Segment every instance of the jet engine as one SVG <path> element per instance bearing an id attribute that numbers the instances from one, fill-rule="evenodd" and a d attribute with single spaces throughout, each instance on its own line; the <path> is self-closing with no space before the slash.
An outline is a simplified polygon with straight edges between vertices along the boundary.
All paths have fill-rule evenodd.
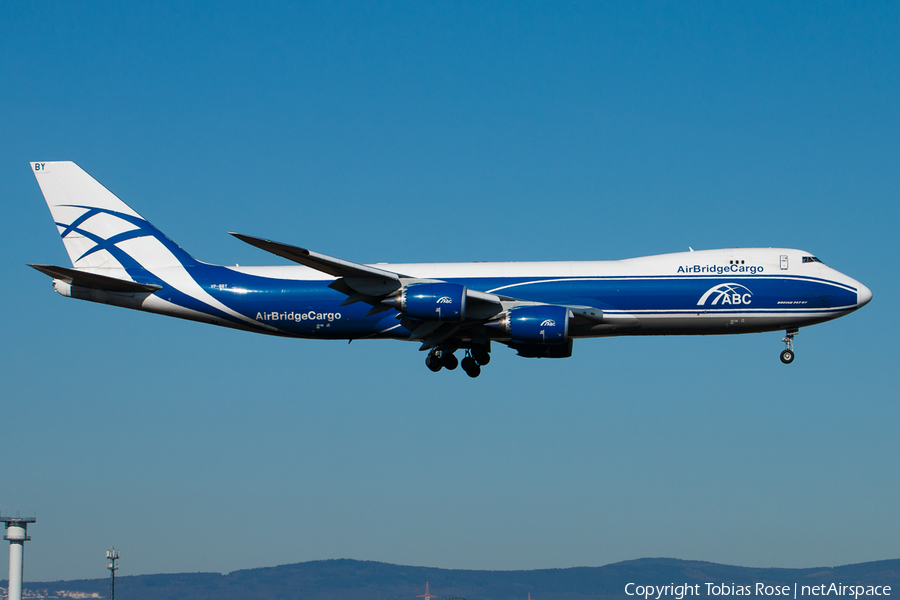
<path id="1" fill-rule="evenodd" d="M 390 303 L 405 314 L 415 319 L 444 322 L 460 322 L 465 320 L 467 287 L 458 284 L 442 282 L 434 283 L 416 283 L 405 286 L 395 298 L 391 299 Z"/>
<path id="2" fill-rule="evenodd" d="M 507 332 L 513 341 L 535 344 L 561 344 L 566 342 L 568 338 L 568 325 L 570 313 L 568 307 L 548 305 L 531 305 L 511 308 L 498 320 L 487 325 Z"/>

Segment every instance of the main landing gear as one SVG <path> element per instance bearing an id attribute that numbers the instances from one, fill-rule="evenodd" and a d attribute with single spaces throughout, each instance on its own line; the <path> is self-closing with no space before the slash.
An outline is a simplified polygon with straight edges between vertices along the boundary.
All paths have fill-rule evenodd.
<path id="1" fill-rule="evenodd" d="M 793 341 L 794 335 L 799 333 L 799 329 L 791 329 L 786 331 L 786 336 L 781 340 L 786 344 L 786 348 L 781 352 L 780 359 L 785 364 L 789 364 L 794 361 L 795 353 L 794 355 Z"/>
<path id="2" fill-rule="evenodd" d="M 440 371 L 443 367 L 449 370 L 454 370 L 458 365 L 458 359 L 454 356 L 452 352 L 448 352 L 436 347 L 430 351 L 426 358 L 426 365 L 431 371 L 436 372 Z"/>
<path id="3" fill-rule="evenodd" d="M 460 365 L 465 373 L 470 377 L 474 378 L 479 376 L 481 372 L 481 367 L 490 362 L 490 355 L 487 349 L 482 347 L 477 347 L 470 350 L 466 350 L 464 358 L 460 361 L 454 356 L 453 351 L 439 347 L 435 347 L 428 354 L 425 361 L 428 368 L 433 372 L 437 372 L 444 368 L 448 370 L 454 370 Z"/>

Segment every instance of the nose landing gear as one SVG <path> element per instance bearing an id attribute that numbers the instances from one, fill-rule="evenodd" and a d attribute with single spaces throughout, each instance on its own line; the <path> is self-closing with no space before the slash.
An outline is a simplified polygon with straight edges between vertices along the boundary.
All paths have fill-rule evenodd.
<path id="1" fill-rule="evenodd" d="M 789 364 L 794 361 L 795 353 L 794 355 L 793 341 L 794 335 L 799 333 L 799 329 L 791 329 L 786 331 L 786 336 L 781 340 L 786 344 L 786 348 L 781 353 L 780 358 L 782 363 Z"/>

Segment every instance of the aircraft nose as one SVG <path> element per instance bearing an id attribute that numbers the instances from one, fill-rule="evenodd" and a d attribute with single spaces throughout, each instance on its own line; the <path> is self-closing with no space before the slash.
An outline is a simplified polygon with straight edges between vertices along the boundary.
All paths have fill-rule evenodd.
<path id="1" fill-rule="evenodd" d="M 858 297 L 857 306 L 861 307 L 868 303 L 872 298 L 872 293 L 869 288 L 862 284 L 859 284 L 857 288 L 857 295 Z"/>

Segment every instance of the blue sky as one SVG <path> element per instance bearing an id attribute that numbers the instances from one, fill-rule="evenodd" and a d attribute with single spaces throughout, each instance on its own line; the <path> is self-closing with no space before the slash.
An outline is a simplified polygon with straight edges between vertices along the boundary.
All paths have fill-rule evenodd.
<path id="1" fill-rule="evenodd" d="M 38 510 L 26 561 L 26 581 L 105 577 L 104 550 L 113 543 L 122 550 L 121 574 L 216 571 L 340 557 L 450 568 L 515 569 L 600 565 L 638 557 L 661 556 L 755 566 L 807 567 L 896 558 L 900 473 L 896 303 L 900 175 L 900 7 L 895 3 L 162 3 L 6 3 L 0 4 L 0 161 L 4 426 L 0 502 L 5 514 Z M 66 264 L 66 256 L 28 164 L 30 160 L 74 160 L 196 257 L 226 264 L 273 264 L 279 260 L 234 239 L 227 230 L 269 237 L 359 262 L 610 259 L 702 248 L 772 246 L 804 248 L 873 289 L 874 301 L 859 313 L 801 331 L 790 368 L 778 362 L 781 335 L 580 340 L 570 360 L 525 360 L 500 347 L 480 378 L 427 370 L 415 345 L 387 341 L 347 344 L 269 338 L 62 298 L 26 262 Z"/>

